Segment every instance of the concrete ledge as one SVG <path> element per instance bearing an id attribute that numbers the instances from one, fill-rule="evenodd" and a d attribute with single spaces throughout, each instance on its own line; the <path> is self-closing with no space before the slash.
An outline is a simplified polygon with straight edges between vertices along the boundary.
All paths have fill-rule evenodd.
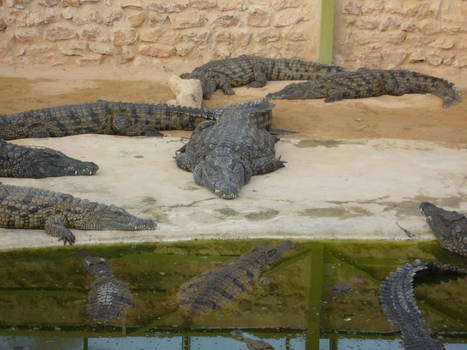
<path id="1" fill-rule="evenodd" d="M 146 138 L 99 135 L 80 135 L 64 138 L 33 139 L 16 140 L 18 144 L 52 147 L 79 159 L 95 162 L 101 167 L 96 176 L 36 179 L 0 179 L 3 183 L 36 187 L 68 193 L 81 198 L 122 206 L 133 214 L 157 220 L 159 225 L 156 231 L 129 232 L 73 230 L 77 237 L 77 244 L 89 244 L 127 242 L 152 242 L 166 240 L 286 237 L 308 239 L 389 239 L 396 240 L 419 239 L 434 239 L 424 219 L 418 212 L 418 204 L 425 199 L 446 207 L 467 213 L 467 180 L 464 173 L 467 168 L 467 148 L 448 148 L 432 143 L 390 139 L 321 141 L 290 139 L 281 140 L 275 149 L 287 162 L 286 167 L 270 174 L 254 177 L 242 190 L 238 199 L 230 201 L 220 199 L 194 183 L 192 175 L 177 168 L 172 155 L 186 141 L 185 137 Z M 53 246 L 60 244 L 40 230 L 14 230 L 0 229 L 0 249 Z M 412 234 L 407 234 L 401 227 Z"/>

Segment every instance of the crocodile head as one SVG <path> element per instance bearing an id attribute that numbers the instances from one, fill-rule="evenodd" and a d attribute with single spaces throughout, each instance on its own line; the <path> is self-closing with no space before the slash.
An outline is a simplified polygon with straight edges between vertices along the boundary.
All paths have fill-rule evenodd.
<path id="1" fill-rule="evenodd" d="M 111 276 L 113 275 L 111 267 L 109 265 L 106 260 L 100 257 L 92 256 L 85 256 L 83 260 L 85 268 L 91 273 L 97 277 L 107 276 Z"/>
<path id="2" fill-rule="evenodd" d="M 328 94 L 328 88 L 321 84 L 316 81 L 310 81 L 303 83 L 293 83 L 286 86 L 281 90 L 274 93 L 271 93 L 266 96 L 267 99 L 313 99 L 326 97 Z"/>
<path id="3" fill-rule="evenodd" d="M 236 198 L 242 186 L 248 182 L 252 175 L 252 169 L 243 162 L 238 154 L 225 152 L 214 152 L 209 155 L 194 168 L 194 178 L 196 183 L 206 187 L 212 192 L 221 198 L 226 199 L 232 199 Z"/>
<path id="4" fill-rule="evenodd" d="M 425 202 L 420 204 L 420 210 L 425 217 L 428 224 L 443 248 L 450 250 L 462 255 L 467 256 L 467 219 L 464 215 L 454 211 L 448 211 L 438 207 L 431 203 Z"/>
<path id="5" fill-rule="evenodd" d="M 249 253 L 257 255 L 256 261 L 259 265 L 265 269 L 274 264 L 280 257 L 283 253 L 289 249 L 294 246 L 294 243 L 289 240 L 275 246 L 255 246 Z"/>
<path id="6" fill-rule="evenodd" d="M 80 207 L 81 210 L 77 210 L 75 214 L 67 216 L 67 218 L 77 229 L 90 230 L 124 230 L 128 231 L 147 230 L 152 230 L 156 228 L 156 223 L 150 219 L 143 219 L 132 215 L 122 208 L 112 205 L 99 204 L 97 203 L 86 201 L 82 201 Z"/>
<path id="7" fill-rule="evenodd" d="M 79 175 L 94 175 L 99 168 L 94 162 L 85 162 L 72 158 L 68 157 L 62 153 L 48 148 L 34 148 L 29 151 L 19 151 L 18 157 L 29 176 L 37 178 Z"/>

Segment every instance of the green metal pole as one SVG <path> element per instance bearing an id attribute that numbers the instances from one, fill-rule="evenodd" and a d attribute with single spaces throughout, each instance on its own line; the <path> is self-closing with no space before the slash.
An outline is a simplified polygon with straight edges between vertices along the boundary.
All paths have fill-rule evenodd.
<path id="1" fill-rule="evenodd" d="M 323 279 L 323 269 L 324 247 L 322 243 L 313 243 L 310 264 L 309 289 L 308 325 L 306 341 L 306 350 L 314 350 L 319 349 L 320 336 L 321 302 Z"/>
<path id="2" fill-rule="evenodd" d="M 334 23 L 334 11 L 335 7 L 334 0 L 322 0 L 321 18 L 320 35 L 320 41 L 319 62 L 323 64 L 332 64 L 333 54 L 333 45 Z"/>

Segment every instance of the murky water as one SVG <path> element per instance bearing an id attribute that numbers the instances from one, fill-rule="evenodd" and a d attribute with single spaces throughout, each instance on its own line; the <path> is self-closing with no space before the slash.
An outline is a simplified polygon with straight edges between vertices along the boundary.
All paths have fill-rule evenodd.
<path id="1" fill-rule="evenodd" d="M 89 289 L 95 279 L 85 269 L 73 247 L 0 252 L 0 349 L 93 349 L 97 350 L 118 349 L 247 349 L 247 345 L 231 335 L 233 330 L 241 329 L 248 337 L 265 340 L 276 349 L 380 349 L 402 349 L 398 333 L 386 320 L 379 304 L 378 294 L 381 283 L 390 272 L 417 259 L 439 261 L 463 266 L 467 265 L 466 259 L 441 250 L 437 242 L 402 243 L 313 241 L 299 242 L 237 300 L 214 312 L 200 315 L 187 315 L 177 304 L 176 290 L 187 280 L 248 251 L 256 244 L 276 245 L 277 241 L 195 241 L 172 243 L 86 247 L 93 255 L 105 258 L 111 266 L 117 278 L 129 284 L 134 298 L 134 304 L 122 318 L 107 325 L 97 324 L 87 315 L 86 305 Z M 424 278 L 417 283 L 415 291 L 417 302 L 433 332 L 450 349 L 467 349 L 467 277 L 458 278 L 434 276 Z"/>

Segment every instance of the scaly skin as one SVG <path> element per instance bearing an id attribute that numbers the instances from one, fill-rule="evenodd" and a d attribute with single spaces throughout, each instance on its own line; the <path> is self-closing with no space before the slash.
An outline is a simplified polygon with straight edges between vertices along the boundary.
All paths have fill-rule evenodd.
<path id="1" fill-rule="evenodd" d="M 210 121 L 204 122 L 196 128 L 187 144 L 177 151 L 176 156 L 177 165 L 182 169 L 193 172 L 195 183 L 206 187 L 215 194 L 224 199 L 231 199 L 236 198 L 242 186 L 250 181 L 251 176 L 268 173 L 284 166 L 284 162 L 279 159 L 275 158 L 274 146 L 278 139 L 262 128 L 257 127 L 252 108 L 243 110 L 226 110 L 217 123 Z M 271 109 L 272 105 L 265 100 L 255 107 L 258 111 Z"/>
<path id="2" fill-rule="evenodd" d="M 235 337 L 239 340 L 245 343 L 250 350 L 274 350 L 274 347 L 272 346 L 268 343 L 264 341 L 260 340 L 258 340 L 245 336 L 243 332 L 239 331 L 233 331 L 232 334 Z"/>
<path id="3" fill-rule="evenodd" d="M 325 65 L 314 62 L 291 59 L 276 59 L 242 55 L 234 58 L 212 61 L 194 69 L 191 73 L 184 73 L 179 76 L 184 79 L 200 79 L 202 88 L 204 99 L 209 99 L 214 91 L 219 88 L 223 90 L 224 94 L 229 95 L 235 94 L 231 87 L 236 87 L 246 85 L 250 87 L 261 87 L 265 86 L 268 80 L 305 80 L 314 79 L 319 76 L 346 70 L 342 67 Z"/>
<path id="4" fill-rule="evenodd" d="M 85 268 L 98 279 L 92 285 L 89 293 L 88 304 L 88 312 L 96 321 L 106 323 L 111 320 L 120 318 L 125 311 L 133 304 L 133 299 L 132 294 L 127 284 L 116 279 L 111 268 L 105 259 L 95 256 L 91 256 L 89 252 L 85 249 L 79 249 L 78 254 L 82 257 Z"/>
<path id="5" fill-rule="evenodd" d="M 69 157 L 58 151 L 48 148 L 39 148 L 29 147 L 13 144 L 0 140 L 0 177 L 31 178 L 39 178 L 63 176 L 86 175 L 93 175 L 97 172 L 98 167 L 95 163 L 89 162 L 85 162 Z"/>
<path id="6" fill-rule="evenodd" d="M 439 242 L 441 247 L 450 251 L 467 257 L 467 219 L 464 215 L 454 211 L 447 211 L 432 204 L 433 203 L 424 202 L 420 204 L 420 210 L 425 217 L 428 224 Z"/>
<path id="7" fill-rule="evenodd" d="M 412 265 L 407 263 L 403 268 L 399 268 L 388 277 L 381 287 L 380 294 L 380 302 L 386 317 L 390 322 L 398 326 L 401 331 L 404 349 L 409 350 L 437 350 L 444 349 L 443 345 L 431 337 L 431 331 L 416 303 L 413 286 L 414 279 L 423 275 L 435 273 L 467 275 L 467 270 L 450 265 L 444 265 L 431 262 L 423 264 L 418 260 Z"/>
<path id="8" fill-rule="evenodd" d="M 248 252 L 230 261 L 191 279 L 180 287 L 177 293 L 180 306 L 186 311 L 194 314 L 212 311 L 220 308 L 231 302 L 245 292 L 250 285 L 265 271 L 269 269 L 280 257 L 283 253 L 294 245 L 290 240 L 275 246 L 255 246 Z"/>
<path id="9" fill-rule="evenodd" d="M 270 99 L 313 99 L 324 98 L 326 102 L 333 102 L 345 99 L 349 99 L 371 97 L 385 95 L 391 95 L 400 96 L 404 94 L 415 93 L 431 93 L 443 99 L 443 107 L 447 108 L 461 102 L 461 96 L 453 84 L 445 80 L 415 72 L 400 70 L 380 70 L 360 69 L 353 72 L 342 72 L 330 75 L 324 76 L 312 81 L 301 83 L 294 83 L 288 85 L 280 91 L 266 95 Z"/>
<path id="10" fill-rule="evenodd" d="M 7 140 L 34 137 L 56 137 L 90 133 L 95 134 L 109 134 L 129 136 L 163 136 L 158 130 L 168 130 L 172 129 L 185 130 L 192 130 L 203 121 L 218 119 L 225 109 L 240 109 L 255 105 L 258 102 L 253 100 L 230 106 L 206 110 L 181 106 L 176 106 L 98 101 L 93 103 L 59 106 L 6 115 L 0 115 L 0 138 Z M 271 120 L 271 110 L 269 109 L 262 114 L 258 112 L 255 117 L 264 119 L 264 127 L 269 127 Z"/>
<path id="11" fill-rule="evenodd" d="M 76 198 L 70 195 L 36 188 L 0 184 L 0 227 L 22 229 L 45 229 L 45 232 L 71 245 L 75 242 L 75 237 L 69 228 L 85 230 L 153 230 L 156 226 L 155 221 L 138 218 L 130 214 L 123 209 L 112 205 L 107 205 Z"/>
<path id="12" fill-rule="evenodd" d="M 161 136 L 158 130 L 178 129 L 183 130 L 192 130 L 200 123 L 208 118 L 203 110 L 189 107 L 132 103 L 97 101 L 98 102 L 73 105 L 59 106 L 0 116 L 0 139 L 8 140 L 21 138 L 40 137 L 57 137 L 81 134 L 109 134 L 131 136 Z"/>

